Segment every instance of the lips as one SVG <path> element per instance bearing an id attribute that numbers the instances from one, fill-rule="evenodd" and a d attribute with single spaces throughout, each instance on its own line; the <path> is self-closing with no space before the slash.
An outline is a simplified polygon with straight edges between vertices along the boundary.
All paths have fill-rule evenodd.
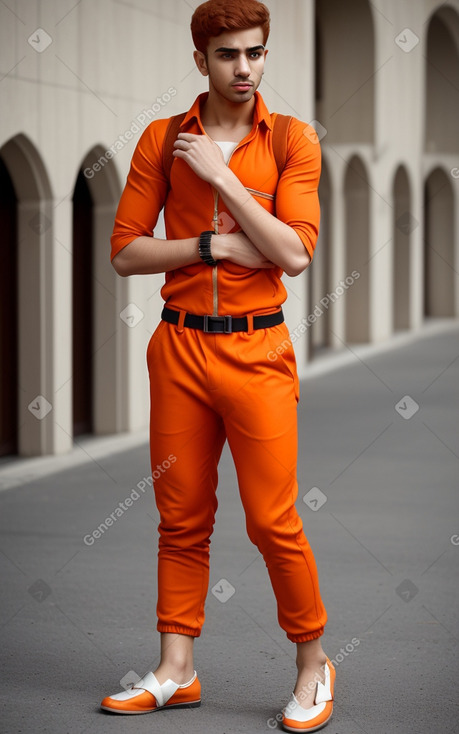
<path id="1" fill-rule="evenodd" d="M 232 84 L 233 88 L 238 89 L 245 91 L 251 88 L 252 86 L 252 84 L 247 82 L 238 82 L 240 83 Z"/>

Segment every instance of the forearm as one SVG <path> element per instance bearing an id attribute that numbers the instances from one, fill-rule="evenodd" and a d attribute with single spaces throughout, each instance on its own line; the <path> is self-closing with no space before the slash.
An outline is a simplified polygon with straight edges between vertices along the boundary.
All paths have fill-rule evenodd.
<path id="1" fill-rule="evenodd" d="M 122 276 L 141 274 L 152 274 L 165 272 L 196 263 L 200 261 L 198 249 L 199 237 L 177 240 L 163 240 L 152 237 L 142 236 L 134 240 L 125 247 L 113 258 L 112 263 L 117 273 Z"/>
<path id="2" fill-rule="evenodd" d="M 247 191 L 232 171 L 228 170 L 216 180 L 214 185 L 230 211 L 237 220 L 243 231 L 255 246 L 266 258 L 292 276 L 298 275 L 309 265 L 311 259 L 299 236 L 295 230 L 265 210 Z"/>

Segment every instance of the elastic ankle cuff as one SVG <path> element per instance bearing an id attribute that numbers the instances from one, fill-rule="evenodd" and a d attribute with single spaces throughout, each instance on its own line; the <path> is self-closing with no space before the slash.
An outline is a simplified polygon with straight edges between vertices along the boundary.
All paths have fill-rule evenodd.
<path id="1" fill-rule="evenodd" d="M 202 631 L 178 625 L 172 625 L 168 624 L 158 623 L 157 626 L 157 630 L 161 633 L 168 633 L 185 635 L 193 637 L 199 637 Z"/>
<path id="2" fill-rule="evenodd" d="M 322 636 L 324 632 L 324 627 L 321 630 L 309 633 L 299 634 L 295 635 L 287 633 L 287 638 L 294 643 L 298 643 L 307 642 L 317 639 Z"/>

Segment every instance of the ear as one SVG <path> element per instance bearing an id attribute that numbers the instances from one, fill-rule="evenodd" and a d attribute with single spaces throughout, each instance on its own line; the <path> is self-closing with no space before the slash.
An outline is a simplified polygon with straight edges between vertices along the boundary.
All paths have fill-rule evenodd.
<path id="1" fill-rule="evenodd" d="M 199 71 L 203 76 L 208 76 L 209 73 L 207 65 L 207 61 L 206 56 L 201 52 L 196 49 L 193 53 L 194 60 Z"/>

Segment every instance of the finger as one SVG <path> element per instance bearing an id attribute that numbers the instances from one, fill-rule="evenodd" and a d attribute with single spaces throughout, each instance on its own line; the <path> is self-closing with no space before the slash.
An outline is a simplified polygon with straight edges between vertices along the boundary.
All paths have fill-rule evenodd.
<path id="1" fill-rule="evenodd" d="M 177 148 L 184 149 L 182 150 L 187 150 L 189 147 L 189 142 L 182 140 L 176 140 L 174 143 L 174 147 Z"/>
<path id="2" fill-rule="evenodd" d="M 177 137 L 178 140 L 184 140 L 188 142 L 192 142 L 192 141 L 200 136 L 195 134 L 187 133 L 179 133 Z"/>

